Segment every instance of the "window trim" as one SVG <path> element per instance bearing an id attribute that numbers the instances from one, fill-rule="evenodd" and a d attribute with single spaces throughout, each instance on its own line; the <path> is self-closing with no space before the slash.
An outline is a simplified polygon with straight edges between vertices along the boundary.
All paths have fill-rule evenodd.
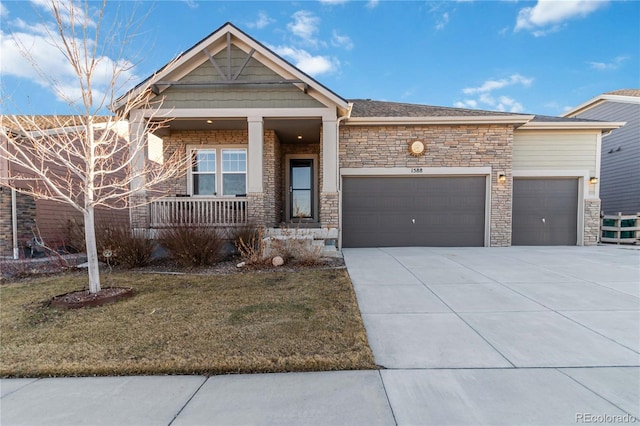
<path id="1" fill-rule="evenodd" d="M 234 174 L 245 174 L 245 195 L 247 187 L 248 163 L 248 153 L 246 148 L 236 148 L 224 147 L 219 149 L 220 155 L 220 193 L 224 196 L 237 196 L 235 195 L 224 195 L 224 178 L 225 174 L 233 175 Z M 243 151 L 245 156 L 245 171 L 224 171 L 224 151 Z"/>
<path id="2" fill-rule="evenodd" d="M 219 145 L 186 145 L 187 171 L 187 193 L 190 197 L 201 198 L 224 197 L 234 197 L 234 195 L 222 195 L 223 184 L 222 181 L 223 174 L 222 167 L 222 150 L 244 150 L 246 154 L 246 162 L 247 160 L 245 175 L 245 189 L 248 184 L 248 175 L 249 171 L 248 158 L 248 148 L 246 144 L 221 144 Z M 216 168 L 215 174 L 216 186 L 215 195 L 201 195 L 193 193 L 193 166 L 191 160 L 193 157 L 193 152 L 200 150 L 208 150 L 216 152 Z M 226 172 L 229 173 L 240 174 L 240 172 Z"/>

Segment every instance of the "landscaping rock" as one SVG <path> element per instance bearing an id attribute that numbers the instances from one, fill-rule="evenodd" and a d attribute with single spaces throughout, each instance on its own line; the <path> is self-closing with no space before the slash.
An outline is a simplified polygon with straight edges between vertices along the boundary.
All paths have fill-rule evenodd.
<path id="1" fill-rule="evenodd" d="M 272 262 L 273 266 L 278 267 L 283 265 L 284 263 L 284 261 L 282 257 L 280 256 L 275 256 L 274 258 L 273 256 Z"/>

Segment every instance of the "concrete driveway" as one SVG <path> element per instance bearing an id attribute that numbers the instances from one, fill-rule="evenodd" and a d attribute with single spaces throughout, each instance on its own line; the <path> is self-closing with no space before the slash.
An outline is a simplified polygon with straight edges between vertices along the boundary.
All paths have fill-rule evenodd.
<path id="1" fill-rule="evenodd" d="M 345 260 L 354 285 L 370 343 L 377 363 L 385 368 L 381 375 L 395 419 L 400 424 L 577 424 L 600 415 L 622 423 L 626 416 L 640 417 L 640 250 L 607 246 L 603 247 L 418 248 L 344 249 Z"/>

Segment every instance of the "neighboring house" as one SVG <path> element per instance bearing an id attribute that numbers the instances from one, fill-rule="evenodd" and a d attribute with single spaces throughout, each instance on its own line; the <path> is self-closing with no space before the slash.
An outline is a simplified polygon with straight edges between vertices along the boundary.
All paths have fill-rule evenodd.
<path id="1" fill-rule="evenodd" d="M 640 89 L 623 89 L 602 94 L 566 112 L 563 116 L 610 121 L 622 121 L 627 123 L 622 127 L 602 137 L 601 157 L 600 188 L 601 208 L 605 214 L 615 214 L 620 212 L 624 214 L 635 214 L 640 212 Z"/>
<path id="2" fill-rule="evenodd" d="M 8 180 L 18 187 L 27 188 L 33 181 L 14 179 L 25 172 L 6 159 L 0 157 L 0 256 L 18 256 L 26 246 L 31 245 L 33 237 L 53 248 L 64 244 L 67 238 L 69 221 L 75 221 L 82 225 L 82 215 L 68 204 L 53 200 L 37 199 L 5 186 Z M 23 133 L 10 123 L 14 120 L 18 120 L 24 128 L 23 130 L 37 134 L 42 131 L 50 135 L 54 135 L 70 131 L 70 127 L 60 128 L 60 123 L 72 122 L 74 117 L 68 116 L 12 116 L 10 120 L 4 119 L 0 120 L 5 132 L 13 137 L 19 138 Z M 127 221 L 130 213 L 126 210 L 102 210 L 97 213 L 98 220 L 108 221 Z M 47 162 L 43 167 L 48 167 L 60 173 L 61 167 Z M 108 118 L 97 117 L 96 129 L 104 128 L 104 124 L 99 124 Z M 6 150 L 9 146 L 7 140 L 0 133 L 0 143 Z M 125 122 L 123 134 L 128 130 Z"/>
<path id="3" fill-rule="evenodd" d="M 599 177 L 599 153 L 602 132 L 617 128 L 621 123 L 374 101 L 362 99 L 347 100 L 328 89 L 228 22 L 133 90 L 137 91 L 149 84 L 156 99 L 164 99 L 161 115 L 173 118 L 168 129 L 153 136 L 153 143 L 184 156 L 187 174 L 162 188 L 167 197 L 159 199 L 142 192 L 135 196 L 151 203 L 132 212 L 133 227 L 146 229 L 168 226 L 183 220 L 199 223 L 239 224 L 248 222 L 272 228 L 285 225 L 304 227 L 337 247 L 568 245 L 596 244 L 600 209 L 598 183 L 590 179 Z M 137 130 L 151 112 L 137 109 L 130 115 L 131 137 L 142 141 L 147 136 Z"/>

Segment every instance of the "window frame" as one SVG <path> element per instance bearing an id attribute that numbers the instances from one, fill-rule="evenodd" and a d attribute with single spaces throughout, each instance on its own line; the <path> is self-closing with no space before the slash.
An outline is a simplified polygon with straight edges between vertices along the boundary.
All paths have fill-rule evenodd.
<path id="1" fill-rule="evenodd" d="M 236 148 L 224 147 L 220 149 L 220 193 L 224 196 L 238 196 L 236 195 L 228 195 L 224 194 L 224 178 L 225 174 L 231 175 L 234 174 L 244 174 L 245 178 L 245 190 L 244 194 L 246 195 L 247 186 L 248 164 L 248 153 L 246 148 Z M 240 151 L 244 153 L 244 157 L 245 163 L 244 171 L 224 171 L 224 155 L 225 151 Z"/>
<path id="2" fill-rule="evenodd" d="M 223 174 L 240 174 L 244 173 L 245 177 L 245 189 L 247 188 L 248 182 L 248 148 L 246 144 L 242 145 L 236 144 L 225 144 L 223 145 L 187 145 L 186 150 L 186 154 L 188 161 L 187 167 L 188 171 L 187 176 L 187 194 L 191 197 L 201 198 L 208 197 L 237 197 L 234 195 L 223 195 Z M 215 167 L 215 195 L 194 194 L 193 176 L 194 177 L 192 158 L 199 151 L 215 151 L 215 156 L 216 160 Z M 222 154 L 224 150 L 244 150 L 246 163 L 244 172 L 223 172 L 223 156 Z M 206 172 L 202 174 L 208 174 Z"/>

